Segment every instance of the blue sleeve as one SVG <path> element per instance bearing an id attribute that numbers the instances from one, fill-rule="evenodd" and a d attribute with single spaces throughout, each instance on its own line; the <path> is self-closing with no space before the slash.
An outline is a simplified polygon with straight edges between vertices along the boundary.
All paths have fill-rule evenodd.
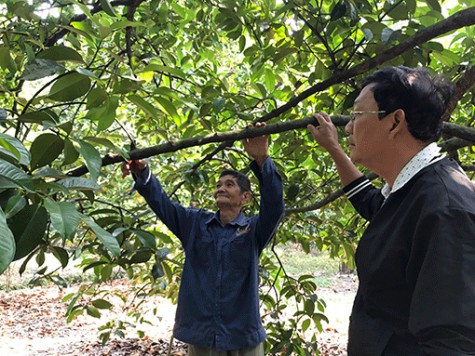
<path id="1" fill-rule="evenodd" d="M 185 247 L 190 233 L 193 222 L 197 215 L 197 209 L 190 208 L 186 208 L 174 201 L 172 201 L 164 191 L 159 181 L 151 172 L 149 167 L 146 167 L 140 176 L 137 177 L 135 183 L 135 188 L 145 199 L 150 207 L 164 224 L 168 227 L 170 231 L 178 237 Z"/>
<path id="2" fill-rule="evenodd" d="M 354 207 L 363 218 L 370 221 L 379 210 L 384 202 L 384 197 L 381 193 L 381 190 L 374 187 L 368 179 L 364 175 L 346 186 L 343 189 L 346 195 Z"/>
<path id="3" fill-rule="evenodd" d="M 260 168 L 254 160 L 250 167 L 258 179 L 259 183 L 260 197 L 260 204 L 258 218 L 256 226 L 256 237 L 260 252 L 268 244 L 275 234 L 278 226 L 284 215 L 284 205 L 282 180 L 272 160 L 269 156 Z"/>

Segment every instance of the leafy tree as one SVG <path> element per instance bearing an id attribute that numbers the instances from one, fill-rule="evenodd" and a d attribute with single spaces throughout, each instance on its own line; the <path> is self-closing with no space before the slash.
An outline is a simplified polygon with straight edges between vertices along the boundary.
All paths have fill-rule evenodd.
<path id="1" fill-rule="evenodd" d="M 272 246 L 262 258 L 262 298 L 269 337 L 267 352 L 305 355 L 317 352 L 316 340 L 299 336 L 312 326 L 321 329 L 324 307 L 311 276 L 289 276 L 273 247 L 289 242 L 300 244 L 308 253 L 311 249 L 326 250 L 351 266 L 355 247 L 364 224 L 342 196 L 333 162 L 312 141 L 303 129 L 314 111 L 328 111 L 341 126 L 358 92 L 361 77 L 383 65 L 427 66 L 432 72 L 451 76 L 458 87 L 446 117 L 442 147 L 468 171 L 474 172 L 475 50 L 475 8 L 472 0 L 445 3 L 437 0 L 376 1 L 342 0 L 332 2 L 291 0 L 167 0 L 4 0 L 0 6 L 0 107 L 0 274 L 14 260 L 25 258 L 20 273 L 32 258 L 42 267 L 46 254 L 53 254 L 65 267 L 72 258 L 80 257 L 83 271 L 92 271 L 98 280 L 105 281 L 124 273 L 137 285 L 137 294 L 148 295 L 158 293 L 175 300 L 184 256 L 176 240 L 151 213 L 139 196 L 130 193 L 131 182 L 120 178 L 117 161 L 148 157 L 153 170 L 159 175 L 170 195 L 180 202 L 213 209 L 209 193 L 216 180 L 215 172 L 224 166 L 245 171 L 248 161 L 236 139 L 273 131 L 271 153 L 285 178 L 287 215 Z M 69 298 L 68 319 L 84 312 L 96 317 L 111 305 L 98 286 L 85 286 Z M 125 322 L 105 324 L 101 337 L 105 342 L 112 332 L 122 332 Z M 38 277 L 64 283 L 60 276 L 41 268 Z M 245 129 L 250 122 L 271 121 L 264 130 Z M 295 314 L 282 319 L 290 299 L 297 308 Z M 137 323 L 143 319 L 137 312 Z"/>

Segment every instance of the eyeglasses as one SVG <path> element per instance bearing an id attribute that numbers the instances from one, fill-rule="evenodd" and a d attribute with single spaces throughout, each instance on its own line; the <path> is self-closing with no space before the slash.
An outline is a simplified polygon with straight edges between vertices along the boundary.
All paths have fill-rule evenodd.
<path id="1" fill-rule="evenodd" d="M 370 114 L 383 114 L 387 112 L 384 110 L 382 111 L 351 111 L 350 114 L 350 121 L 353 122 L 355 121 L 357 115 Z"/>

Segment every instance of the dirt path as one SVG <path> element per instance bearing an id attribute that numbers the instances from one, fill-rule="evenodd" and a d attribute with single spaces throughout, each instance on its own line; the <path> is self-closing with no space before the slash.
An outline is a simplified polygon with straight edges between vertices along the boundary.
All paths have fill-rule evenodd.
<path id="1" fill-rule="evenodd" d="M 0 292 L 0 355 L 16 356 L 43 355 L 102 355 L 167 355 L 173 322 L 175 307 L 162 298 L 154 297 L 147 300 L 142 307 L 150 312 L 147 316 L 152 325 L 143 325 L 139 328 L 144 332 L 145 337 L 141 339 L 137 338 L 136 329 L 125 333 L 125 338 L 113 337 L 103 348 L 98 341 L 98 328 L 109 320 L 131 321 L 120 308 L 105 312 L 102 319 L 93 318 L 87 315 L 79 317 L 69 324 L 64 317 L 67 305 L 60 300 L 66 295 L 75 291 L 75 287 L 60 290 L 54 286 L 6 292 Z M 346 280 L 340 280 L 334 288 L 320 289 L 320 296 L 328 302 L 326 314 L 330 319 L 330 323 L 319 337 L 322 355 L 335 356 L 345 354 L 346 334 L 347 322 L 355 287 L 354 279 L 346 276 Z M 173 342 L 172 355 L 186 355 L 186 346 L 179 342 Z M 129 282 L 125 280 L 111 282 L 110 287 L 125 291 L 130 290 Z M 151 312 L 155 308 L 157 313 L 154 317 Z"/>

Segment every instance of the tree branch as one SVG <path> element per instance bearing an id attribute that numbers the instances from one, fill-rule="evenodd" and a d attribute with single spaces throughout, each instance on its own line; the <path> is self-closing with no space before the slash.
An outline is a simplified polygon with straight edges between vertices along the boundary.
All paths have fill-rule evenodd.
<path id="1" fill-rule="evenodd" d="M 260 127 L 246 128 L 239 130 L 234 130 L 227 132 L 217 133 L 181 140 L 171 141 L 158 145 L 142 149 L 133 150 L 128 153 L 131 160 L 143 159 L 165 153 L 175 152 L 186 148 L 203 145 L 211 143 L 235 141 L 259 136 L 285 132 L 292 130 L 306 128 L 308 124 L 319 125 L 314 117 L 306 117 L 302 119 L 275 123 Z M 443 131 L 448 130 L 452 136 L 463 137 L 469 145 L 475 143 L 475 129 L 454 124 L 444 122 Z M 119 155 L 105 155 L 102 160 L 102 166 L 118 163 L 124 161 L 123 157 Z M 349 116 L 337 115 L 331 116 L 333 123 L 337 126 L 345 126 L 349 120 Z M 67 172 L 67 175 L 76 177 L 84 175 L 88 172 L 87 167 L 84 165 Z"/>
<path id="2" fill-rule="evenodd" d="M 324 90 L 333 85 L 344 81 L 350 79 L 397 57 L 408 50 L 446 33 L 460 28 L 470 26 L 475 24 L 475 6 L 458 12 L 444 20 L 424 29 L 418 31 L 416 35 L 401 43 L 384 51 L 380 54 L 363 62 L 348 70 L 343 72 L 337 72 L 328 79 L 309 88 L 280 107 L 261 117 L 258 121 L 265 122 L 280 115 L 299 104 L 303 100 L 316 93 Z"/>
<path id="3" fill-rule="evenodd" d="M 443 118 L 445 122 L 450 120 L 450 115 L 453 111 L 457 105 L 459 101 L 463 96 L 475 83 L 475 66 L 470 67 L 472 68 L 468 68 L 456 82 L 455 85 L 455 91 L 450 100 L 448 104 L 448 108 Z"/>
<path id="4" fill-rule="evenodd" d="M 285 216 L 295 213 L 307 212 L 310 211 L 317 210 L 327 205 L 344 195 L 343 189 L 338 189 L 324 198 L 324 199 L 320 200 L 313 204 L 304 207 L 287 209 L 285 211 Z M 371 181 L 379 177 L 377 174 L 370 172 L 366 177 Z"/>
<path id="5" fill-rule="evenodd" d="M 55 33 L 44 41 L 46 47 L 54 46 L 56 43 L 70 32 L 70 29 L 63 28 Z M 132 0 L 118 0 L 110 2 L 111 6 L 125 6 L 130 5 Z M 78 15 L 74 16 L 70 19 L 69 24 L 73 22 L 81 22 L 87 19 L 87 15 L 83 14 Z M 91 14 L 94 14 L 103 11 L 102 7 L 98 1 L 90 11 Z"/>

